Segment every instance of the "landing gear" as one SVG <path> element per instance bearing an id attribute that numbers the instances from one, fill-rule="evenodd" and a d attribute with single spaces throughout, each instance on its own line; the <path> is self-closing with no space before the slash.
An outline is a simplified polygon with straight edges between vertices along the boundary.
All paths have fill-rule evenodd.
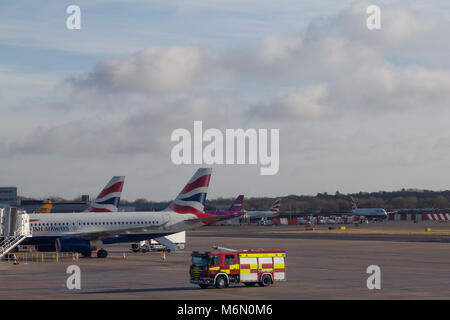
<path id="1" fill-rule="evenodd" d="M 88 251 L 86 251 L 81 253 L 83 257 L 91 257 L 92 253 L 90 250 Z"/>
<path id="2" fill-rule="evenodd" d="M 108 254 L 108 252 L 106 251 L 107 250 L 101 249 L 97 251 L 97 257 L 100 258 L 106 258 Z"/>

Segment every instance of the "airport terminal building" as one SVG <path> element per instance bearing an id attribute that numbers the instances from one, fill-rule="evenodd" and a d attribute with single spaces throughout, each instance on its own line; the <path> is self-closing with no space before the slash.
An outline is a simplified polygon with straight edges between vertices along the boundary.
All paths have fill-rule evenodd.
<path id="1" fill-rule="evenodd" d="M 0 203 L 3 204 L 13 205 L 17 205 L 17 187 L 0 187 Z"/>

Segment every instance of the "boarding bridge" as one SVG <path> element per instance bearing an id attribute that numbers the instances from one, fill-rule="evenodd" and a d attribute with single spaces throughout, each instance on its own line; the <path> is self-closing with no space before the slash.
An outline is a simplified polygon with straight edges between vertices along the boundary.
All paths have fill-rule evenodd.
<path id="1" fill-rule="evenodd" d="M 7 205 L 0 205 L 0 259 L 9 252 L 15 248 L 26 238 L 31 236 L 29 217 L 30 216 L 23 211 L 19 211 L 16 207 L 12 207 Z"/>

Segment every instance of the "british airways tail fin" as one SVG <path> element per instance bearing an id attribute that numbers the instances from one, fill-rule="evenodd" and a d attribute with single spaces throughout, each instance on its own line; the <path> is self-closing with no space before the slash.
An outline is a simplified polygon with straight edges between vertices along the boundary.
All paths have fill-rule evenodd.
<path id="1" fill-rule="evenodd" d="M 272 205 L 270 209 L 271 213 L 272 212 L 280 213 L 280 210 L 281 198 L 277 198 L 273 204 Z"/>
<path id="2" fill-rule="evenodd" d="M 211 176 L 212 168 L 199 168 L 196 172 L 191 178 L 186 185 L 179 194 L 176 199 L 171 202 L 169 206 L 166 210 L 171 210 L 177 213 L 183 214 L 187 213 L 196 214 L 203 213 L 210 180 Z"/>
<path id="3" fill-rule="evenodd" d="M 91 204 L 86 211 L 93 212 L 117 212 L 123 187 L 125 176 L 114 176 L 107 184 L 97 197 Z"/>
<path id="4" fill-rule="evenodd" d="M 231 211 L 241 211 L 242 209 L 243 202 L 244 198 L 244 195 L 239 195 L 235 200 L 228 210 Z"/>
<path id="5" fill-rule="evenodd" d="M 352 210 L 353 210 L 357 209 L 357 205 L 354 198 L 352 196 L 351 198 Z"/>

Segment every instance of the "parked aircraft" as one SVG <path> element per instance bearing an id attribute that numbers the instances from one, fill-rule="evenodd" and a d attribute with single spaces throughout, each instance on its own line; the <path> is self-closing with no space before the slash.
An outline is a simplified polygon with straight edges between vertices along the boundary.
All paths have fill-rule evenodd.
<path id="1" fill-rule="evenodd" d="M 117 212 L 97 213 L 93 214 L 89 212 L 41 215 L 43 214 L 29 214 L 29 220 L 32 236 L 23 240 L 22 245 L 35 245 L 38 251 L 56 250 L 62 252 L 79 252 L 85 256 L 90 256 L 93 251 L 97 250 L 97 257 L 102 258 L 106 257 L 108 253 L 103 247 L 108 244 L 134 242 L 158 238 L 182 231 L 197 228 L 205 224 L 222 219 L 216 215 L 204 213 L 203 211 L 212 169 L 208 168 L 199 168 L 182 190 L 175 200 L 170 203 L 169 207 L 160 212 Z"/>
<path id="2" fill-rule="evenodd" d="M 229 209 L 225 210 L 206 210 L 205 213 L 214 214 L 220 216 L 225 219 L 227 218 L 230 219 L 238 217 L 246 214 L 246 211 L 242 209 L 243 199 L 244 201 L 244 195 L 239 195 L 232 204 Z"/>
<path id="3" fill-rule="evenodd" d="M 268 211 L 247 211 L 245 216 L 246 218 L 251 220 L 256 219 L 260 219 L 262 224 L 264 224 L 264 221 L 268 219 L 266 218 L 271 218 L 280 214 L 280 210 L 281 198 L 277 198 Z"/>
<path id="4" fill-rule="evenodd" d="M 388 217 L 388 215 L 384 208 L 358 208 L 356 203 L 353 197 L 351 197 L 352 207 L 351 213 L 355 215 L 366 217 L 380 218 L 384 219 Z"/>

